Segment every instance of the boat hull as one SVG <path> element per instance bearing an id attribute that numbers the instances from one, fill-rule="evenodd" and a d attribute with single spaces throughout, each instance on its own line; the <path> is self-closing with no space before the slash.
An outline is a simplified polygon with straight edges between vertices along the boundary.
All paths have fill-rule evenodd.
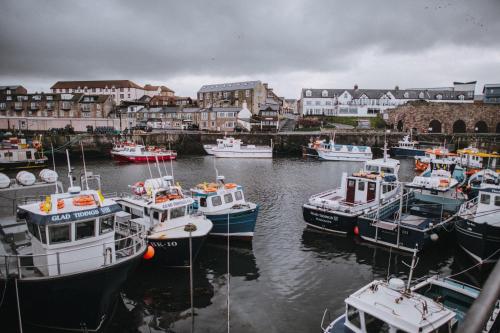
<path id="1" fill-rule="evenodd" d="M 481 263 L 496 262 L 500 257 L 500 227 L 496 227 L 485 223 L 476 223 L 470 220 L 462 218 L 458 218 L 456 222 L 456 231 L 457 241 L 460 247 L 477 262 Z"/>
<path id="2" fill-rule="evenodd" d="M 21 169 L 42 168 L 48 166 L 47 159 L 38 159 L 36 160 L 30 160 L 23 161 L 9 162 L 1 161 L 0 164 L 0 170 L 6 170 Z"/>
<path id="3" fill-rule="evenodd" d="M 169 155 L 147 156 L 139 156 L 125 155 L 118 153 L 112 153 L 112 155 L 113 159 L 119 162 L 126 163 L 146 163 L 148 162 L 155 163 L 158 158 L 158 161 L 167 161 L 174 160 L 176 159 L 176 155 Z"/>
<path id="4" fill-rule="evenodd" d="M 216 149 L 212 150 L 214 156 L 218 158 L 272 158 L 272 150 L 267 150 L 253 151 L 249 150 L 235 151 L 229 151 L 215 150 Z"/>
<path id="5" fill-rule="evenodd" d="M 134 257 L 121 263 L 88 272 L 81 272 L 67 276 L 26 280 L 18 280 L 19 300 L 23 326 L 37 327 L 51 331 L 99 331 L 110 318 L 115 305 L 118 299 L 121 287 L 140 262 L 142 258 L 142 252 Z M 3 319 L 15 322 L 12 327 L 17 327 L 17 305 L 14 279 L 10 278 L 6 282 L 0 278 L 0 294 L 3 294 L 3 286 L 7 287 L 5 303 L 10 305 L 2 309 L 9 308 L 10 314 L 0 310 L 0 314 L 9 316 Z"/>
<path id="6" fill-rule="evenodd" d="M 393 147 L 392 149 L 391 147 L 390 155 L 394 157 L 409 157 L 422 156 L 426 155 L 424 150 L 414 149 L 410 149 L 397 147 Z"/>
<path id="7" fill-rule="evenodd" d="M 323 160 L 334 161 L 344 161 L 365 162 L 371 160 L 373 156 L 371 153 L 366 153 L 358 152 L 360 153 L 348 152 L 334 152 L 318 150 L 318 155 L 319 159 Z"/>
<path id="8" fill-rule="evenodd" d="M 180 267 L 189 266 L 190 260 L 189 237 L 184 238 L 168 239 L 148 239 L 149 243 L 155 250 L 153 258 L 148 261 L 148 262 L 166 267 Z M 193 261 L 195 260 L 199 252 L 207 237 L 207 235 L 192 237 L 192 245 Z"/>
<path id="9" fill-rule="evenodd" d="M 229 214 L 229 234 L 228 231 L 228 214 L 205 214 L 207 218 L 212 221 L 213 225 L 210 235 L 217 236 L 226 236 L 242 238 L 253 238 L 255 226 L 258 214 L 259 207 L 257 206 L 256 208 L 247 210 L 242 212 L 232 213 Z"/>
<path id="10" fill-rule="evenodd" d="M 307 204 L 303 206 L 303 217 L 307 225 L 313 228 L 325 231 L 344 235 L 353 233 L 354 229 L 357 225 L 358 215 L 341 215 L 334 211 L 327 211 Z"/>

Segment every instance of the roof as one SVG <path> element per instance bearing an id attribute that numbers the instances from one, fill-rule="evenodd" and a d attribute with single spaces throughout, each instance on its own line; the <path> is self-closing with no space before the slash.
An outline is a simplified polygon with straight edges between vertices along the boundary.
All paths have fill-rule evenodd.
<path id="1" fill-rule="evenodd" d="M 303 88 L 301 96 L 303 98 L 331 98 L 342 95 L 345 92 L 349 93 L 355 100 L 365 95 L 370 99 L 379 99 L 386 95 L 390 94 L 397 99 L 422 99 L 419 94 L 423 93 L 423 99 L 434 100 L 438 100 L 437 96 L 441 94 L 442 100 L 454 100 L 459 99 L 459 95 L 463 95 L 465 100 L 473 100 L 474 96 L 469 96 L 467 92 L 461 91 L 439 90 L 411 89 L 397 89 L 399 90 L 391 89 L 315 89 Z M 306 91 L 311 90 L 311 96 L 306 96 Z M 327 97 L 322 96 L 323 91 L 327 91 Z"/>
<path id="2" fill-rule="evenodd" d="M 261 84 L 261 81 L 246 81 L 244 82 L 225 83 L 221 84 L 205 85 L 201 87 L 198 93 L 210 92 L 229 91 L 239 90 L 246 89 L 253 89 L 257 87 L 257 86 Z"/>
<path id="3" fill-rule="evenodd" d="M 144 90 L 151 91 L 155 91 L 159 90 L 163 92 L 174 92 L 174 91 L 165 86 L 155 86 L 148 84 L 146 84 L 143 88 Z"/>
<path id="4" fill-rule="evenodd" d="M 275 104 L 264 104 L 259 106 L 259 110 L 268 110 L 270 109 L 274 111 L 279 111 L 279 105 Z"/>
<path id="5" fill-rule="evenodd" d="M 91 88 L 103 88 L 107 87 L 110 88 L 113 86 L 116 88 L 131 88 L 142 89 L 144 88 L 129 80 L 98 80 L 96 81 L 59 81 L 54 84 L 50 89 L 70 89 L 70 88 L 74 89 L 79 87 L 84 88 L 84 87 Z"/>
<path id="6" fill-rule="evenodd" d="M 5 90 L 7 89 L 12 90 L 22 87 L 20 88 L 24 88 L 23 86 L 19 85 L 7 85 L 5 86 L 0 86 L 0 90 Z"/>

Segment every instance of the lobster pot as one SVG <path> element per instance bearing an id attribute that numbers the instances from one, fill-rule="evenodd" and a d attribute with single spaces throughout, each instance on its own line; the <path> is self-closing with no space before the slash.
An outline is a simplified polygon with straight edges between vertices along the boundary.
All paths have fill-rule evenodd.
<path id="1" fill-rule="evenodd" d="M 21 171 L 16 175 L 16 179 L 18 183 L 25 186 L 29 186 L 34 184 L 36 180 L 36 178 L 32 173 L 25 171 Z"/>
<path id="2" fill-rule="evenodd" d="M 9 187 L 11 181 L 9 177 L 3 173 L 0 173 L 0 189 L 3 189 Z"/>
<path id="3" fill-rule="evenodd" d="M 58 178 L 58 174 L 54 171 L 49 169 L 43 169 L 40 173 L 39 175 L 42 180 L 47 183 L 52 183 L 56 182 Z"/>
<path id="4" fill-rule="evenodd" d="M 145 181 L 144 186 L 147 190 L 159 189 L 159 188 L 163 187 L 164 183 L 163 179 L 161 178 L 155 178 L 153 179 L 149 179 Z"/>

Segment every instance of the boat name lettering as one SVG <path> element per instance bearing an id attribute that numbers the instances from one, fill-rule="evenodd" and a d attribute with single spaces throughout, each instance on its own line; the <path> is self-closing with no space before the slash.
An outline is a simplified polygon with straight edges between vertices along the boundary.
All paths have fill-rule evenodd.
<path id="1" fill-rule="evenodd" d="M 156 248 L 172 247 L 176 247 L 178 244 L 178 243 L 174 241 L 162 242 L 157 242 L 153 241 L 152 243 L 151 241 L 151 245 Z"/>
<path id="2" fill-rule="evenodd" d="M 338 221 L 338 217 L 336 216 L 332 216 L 321 214 L 315 212 L 311 212 L 311 216 L 312 215 L 319 218 L 325 218 L 329 220 Z"/>
<path id="3" fill-rule="evenodd" d="M 66 221 L 74 219 L 79 219 L 81 218 L 97 216 L 101 214 L 105 214 L 112 213 L 112 211 L 110 207 L 103 207 L 99 209 L 94 209 L 85 211 L 69 213 L 55 215 L 50 217 L 50 221 L 53 222 L 57 222 Z"/>

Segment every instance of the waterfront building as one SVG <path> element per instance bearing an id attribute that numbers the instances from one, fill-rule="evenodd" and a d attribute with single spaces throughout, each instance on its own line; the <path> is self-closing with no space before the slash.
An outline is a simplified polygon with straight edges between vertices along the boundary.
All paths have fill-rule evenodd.
<path id="1" fill-rule="evenodd" d="M 11 95 L 23 94 L 27 94 L 27 89 L 20 85 L 11 85 L 7 86 L 0 86 L 0 94 Z"/>
<path id="2" fill-rule="evenodd" d="M 260 106 L 258 115 L 252 118 L 256 121 L 253 127 L 253 130 L 266 131 L 277 131 L 279 124 L 279 111 L 280 109 L 279 104 L 265 104 Z"/>
<path id="3" fill-rule="evenodd" d="M 283 114 L 291 114 L 295 115 L 298 114 L 298 103 L 297 99 L 284 99 L 284 101 L 282 111 Z"/>
<path id="4" fill-rule="evenodd" d="M 199 118 L 198 123 L 200 130 L 213 131 L 232 132 L 236 130 L 237 124 L 237 120 L 238 114 L 242 109 L 239 107 L 213 107 L 209 108 L 204 108 L 200 110 Z"/>
<path id="5" fill-rule="evenodd" d="M 148 84 L 147 83 L 144 87 L 144 94 L 151 97 L 156 96 L 161 96 L 174 97 L 175 92 L 169 88 L 165 86 L 155 86 Z"/>
<path id="6" fill-rule="evenodd" d="M 484 100 L 483 98 L 484 103 L 493 104 L 500 104 L 500 84 L 485 84 L 483 88 L 483 90 Z"/>
<path id="7" fill-rule="evenodd" d="M 261 104 L 266 104 L 270 99 L 279 103 L 279 99 L 267 83 L 263 83 L 260 81 L 247 81 L 245 82 L 241 82 L 205 85 L 200 88 L 197 94 L 198 102 L 198 106 L 202 108 L 221 107 L 241 108 L 244 102 L 246 102 L 250 111 L 256 116 L 259 112 L 259 108 Z"/>
<path id="8" fill-rule="evenodd" d="M 474 103 L 474 91 L 472 87 L 475 86 L 475 82 L 469 82 L 467 83 L 455 83 L 454 87 L 438 88 L 412 89 L 399 89 L 399 86 L 394 89 L 359 89 L 356 84 L 353 89 L 312 89 L 306 88 L 302 89 L 299 110 L 301 116 L 339 116 L 372 117 L 385 113 L 386 110 L 395 108 L 410 101 L 423 101 L 437 103 Z"/>

